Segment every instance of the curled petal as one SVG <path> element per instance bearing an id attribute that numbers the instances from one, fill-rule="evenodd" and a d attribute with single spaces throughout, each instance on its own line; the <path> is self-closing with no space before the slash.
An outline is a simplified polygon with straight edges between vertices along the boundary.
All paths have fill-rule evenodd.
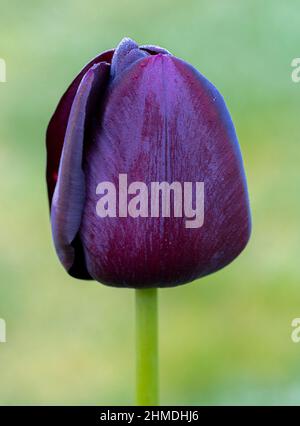
<path id="1" fill-rule="evenodd" d="M 80 226 L 85 197 L 85 180 L 82 168 L 82 160 L 84 144 L 85 130 L 87 122 L 92 113 L 95 102 L 99 103 L 99 96 L 103 95 L 109 76 L 109 72 L 110 66 L 102 61 L 101 63 L 94 65 L 86 72 L 79 86 L 72 105 L 69 117 L 59 166 L 58 177 L 52 201 L 51 210 L 51 219 L 54 243 L 59 259 L 68 272 L 73 275 L 82 278 L 88 278 L 88 274 L 85 267 L 83 256 L 83 252 L 77 234 Z"/>
<path id="2" fill-rule="evenodd" d="M 132 66 L 135 62 L 148 56 L 149 54 L 145 51 L 140 50 L 138 45 L 132 40 L 128 38 L 124 38 L 119 44 L 115 51 L 112 59 L 111 70 L 111 74 L 114 79 L 117 75 L 119 77 L 122 72 L 126 70 L 130 66 Z"/>
<path id="3" fill-rule="evenodd" d="M 47 169 L 46 174 L 48 191 L 49 205 L 51 206 L 52 198 L 57 180 L 59 164 L 64 141 L 66 130 L 73 101 L 80 83 L 86 72 L 94 65 L 101 62 L 105 62 L 110 63 L 114 50 L 110 50 L 101 54 L 96 57 L 86 65 L 73 81 L 61 99 L 48 125 L 46 137 L 47 159 Z"/>

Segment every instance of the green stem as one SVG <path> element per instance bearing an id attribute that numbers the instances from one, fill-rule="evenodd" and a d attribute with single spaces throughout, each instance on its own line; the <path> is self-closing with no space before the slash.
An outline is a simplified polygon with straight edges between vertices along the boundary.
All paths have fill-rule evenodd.
<path id="1" fill-rule="evenodd" d="M 136 376 L 136 391 L 137 405 L 146 405 L 144 406 L 158 405 L 158 340 L 157 299 L 157 289 L 136 289 L 136 361 L 137 365 Z"/>

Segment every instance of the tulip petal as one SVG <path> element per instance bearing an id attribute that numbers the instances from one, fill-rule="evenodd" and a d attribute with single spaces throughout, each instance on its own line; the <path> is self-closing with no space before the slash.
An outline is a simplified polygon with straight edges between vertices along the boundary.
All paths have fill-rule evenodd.
<path id="1" fill-rule="evenodd" d="M 128 38 L 123 38 L 115 50 L 112 60 L 111 67 L 111 75 L 113 78 L 118 77 L 130 66 L 139 60 L 150 55 L 145 51 L 140 50 L 138 44 L 132 40 Z"/>
<path id="2" fill-rule="evenodd" d="M 216 271 L 230 263 L 245 247 L 249 238 L 251 226 L 248 197 L 243 165 L 234 127 L 222 96 L 212 84 L 191 66 L 173 56 L 159 53 L 136 62 L 109 86 L 100 127 L 94 127 L 93 144 L 89 145 L 84 157 L 84 169 L 86 180 L 86 200 L 80 230 L 88 268 L 91 276 L 100 282 L 115 286 L 139 288 L 144 287 L 165 287 L 183 284 Z M 151 182 L 201 182 L 205 184 L 205 213 L 203 226 L 192 229 L 186 227 L 186 217 L 98 217 L 95 210 L 98 199 L 95 189 L 99 182 L 113 182 L 118 189 L 119 173 L 127 173 L 128 185 L 133 182 L 144 182 L 149 189 Z"/>
<path id="3" fill-rule="evenodd" d="M 114 50 L 109 50 L 102 53 L 96 57 L 85 66 L 73 81 L 62 97 L 48 125 L 46 137 L 47 157 L 47 169 L 46 173 L 48 190 L 49 205 L 51 206 L 52 198 L 57 180 L 59 164 L 67 126 L 72 104 L 79 85 L 86 72 L 94 65 L 101 62 L 105 62 L 110 63 L 114 52 Z"/>
<path id="4" fill-rule="evenodd" d="M 85 181 L 84 174 L 82 170 L 82 160 L 85 132 L 88 120 L 94 108 L 96 101 L 98 106 L 108 81 L 109 75 L 110 65 L 106 63 L 102 62 L 92 66 L 85 74 L 79 86 L 73 102 L 68 120 L 59 167 L 57 183 L 54 192 L 51 208 L 51 219 L 54 243 L 59 259 L 63 265 L 70 274 L 79 278 L 90 278 L 86 269 L 80 240 L 77 234 L 80 226 L 85 197 Z"/>

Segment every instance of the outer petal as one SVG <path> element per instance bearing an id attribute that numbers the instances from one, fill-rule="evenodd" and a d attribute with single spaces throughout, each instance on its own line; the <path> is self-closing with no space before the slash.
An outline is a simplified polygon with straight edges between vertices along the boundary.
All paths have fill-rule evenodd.
<path id="1" fill-rule="evenodd" d="M 81 248 L 77 235 L 80 226 L 82 213 L 85 199 L 85 180 L 82 168 L 83 147 L 86 128 L 87 124 L 90 120 L 94 110 L 95 102 L 99 107 L 99 100 L 107 84 L 110 66 L 102 61 L 101 63 L 94 65 L 86 72 L 78 88 L 77 92 L 73 101 L 68 121 L 58 173 L 58 178 L 52 201 L 51 210 L 51 219 L 54 243 L 59 258 L 61 262 L 70 274 L 80 278 L 88 278 L 89 276 L 86 270 Z"/>
<path id="2" fill-rule="evenodd" d="M 157 54 L 138 61 L 111 84 L 105 103 L 101 129 L 94 128 L 94 143 L 88 147 L 84 163 L 84 169 L 87 182 L 87 194 L 80 232 L 89 272 L 93 278 L 109 285 L 131 287 L 166 287 L 185 283 L 218 270 L 233 260 L 245 248 L 250 232 L 250 216 L 246 184 L 241 156 L 233 124 L 222 97 L 213 85 L 192 67 L 171 55 Z M 99 182 L 110 181 L 118 187 L 118 173 L 127 173 L 129 183 L 136 181 L 146 182 L 148 189 L 153 181 L 181 182 L 205 182 L 205 211 L 204 226 L 196 229 L 186 229 L 184 218 L 145 218 L 123 218 L 97 217 L 95 208 L 98 200 L 95 190 Z"/>
<path id="3" fill-rule="evenodd" d="M 67 126 L 72 105 L 75 96 L 79 85 L 86 72 L 95 64 L 102 62 L 110 63 L 114 52 L 114 50 L 110 50 L 100 54 L 86 65 L 73 81 L 61 99 L 49 123 L 46 136 L 47 158 L 47 169 L 46 173 L 48 190 L 49 203 L 51 207 L 51 202 L 57 180 L 59 164 Z"/>

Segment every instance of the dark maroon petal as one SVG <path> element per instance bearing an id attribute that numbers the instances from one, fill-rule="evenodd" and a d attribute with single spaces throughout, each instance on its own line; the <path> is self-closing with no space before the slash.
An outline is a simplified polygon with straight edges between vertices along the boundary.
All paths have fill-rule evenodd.
<path id="1" fill-rule="evenodd" d="M 57 183 L 55 189 L 52 201 L 51 210 L 51 218 L 53 237 L 56 250 L 59 258 L 64 267 L 72 274 L 80 278 L 87 278 L 88 276 L 83 261 L 82 250 L 77 235 L 78 230 L 80 226 L 82 213 L 85 199 L 85 180 L 82 168 L 83 147 L 85 134 L 85 129 L 90 116 L 93 113 L 95 104 L 98 106 L 108 81 L 109 75 L 110 65 L 106 63 L 102 62 L 92 66 L 85 74 L 79 86 L 73 102 L 68 120 L 59 167 Z"/>
<path id="2" fill-rule="evenodd" d="M 251 225 L 247 190 L 242 161 L 234 127 L 222 97 L 214 86 L 192 67 L 170 55 L 159 53 L 136 62 L 124 71 L 121 78 L 115 79 L 109 89 L 105 102 L 101 125 L 94 128 L 93 143 L 89 145 L 84 158 L 84 171 L 86 179 L 86 198 L 80 232 L 89 273 L 94 279 L 110 285 L 139 288 L 143 287 L 172 286 L 185 283 L 218 270 L 232 261 L 243 249 L 248 241 Z M 205 182 L 205 211 L 204 226 L 193 229 L 185 228 L 185 218 L 163 217 L 155 218 L 109 217 L 99 218 L 96 213 L 97 196 L 95 189 L 100 182 L 110 181 L 118 188 L 119 173 L 128 173 L 128 183 L 136 181 L 145 182 L 149 187 L 151 182 Z"/>
<path id="3" fill-rule="evenodd" d="M 86 65 L 73 81 L 61 99 L 52 117 L 48 126 L 46 138 L 47 156 L 47 169 L 46 173 L 47 181 L 49 202 L 50 206 L 57 179 L 59 163 L 70 112 L 73 101 L 80 83 L 86 72 L 95 64 L 102 62 L 110 63 L 114 50 L 110 50 L 100 54 Z"/>

